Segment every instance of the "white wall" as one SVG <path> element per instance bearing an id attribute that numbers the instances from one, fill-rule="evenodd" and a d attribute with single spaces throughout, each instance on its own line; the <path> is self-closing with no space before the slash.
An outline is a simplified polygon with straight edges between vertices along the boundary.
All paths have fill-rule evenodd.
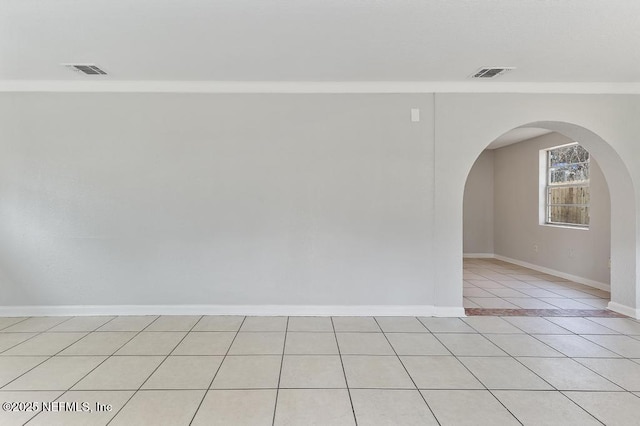
<path id="1" fill-rule="evenodd" d="M 573 142 L 572 140 L 557 133 L 551 133 L 546 135 L 494 150 L 494 205 L 495 253 L 500 255 L 576 276 L 605 285 L 609 284 L 610 274 L 608 265 L 610 254 L 610 202 L 607 184 L 594 156 L 591 157 L 590 194 L 591 200 L 589 230 L 543 225 L 539 224 L 539 152 L 544 149 Z M 538 252 L 534 248 L 534 244 L 538 246 Z"/>
<path id="2" fill-rule="evenodd" d="M 433 101 L 431 96 L 177 95 L 146 94 L 4 94 L 0 96 L 0 231 L 1 305 L 137 305 L 158 304 L 269 305 L 431 305 L 433 300 L 432 228 L 433 224 Z M 410 122 L 410 108 L 421 108 L 423 122 Z"/>
<path id="3" fill-rule="evenodd" d="M 464 217 L 463 229 L 464 235 L 463 248 L 464 254 L 483 254 L 490 255 L 494 253 L 494 150 L 485 150 L 478 158 L 469 173 L 464 192 Z"/>
<path id="4" fill-rule="evenodd" d="M 612 298 L 618 309 L 633 310 L 640 304 L 637 282 L 640 253 L 639 215 L 640 183 L 640 95 L 444 94 L 388 95 L 239 95 L 2 93 L 0 103 L 0 305 L 246 304 L 253 305 L 396 305 L 462 307 L 462 221 L 464 184 L 474 161 L 492 140 L 514 127 L 530 123 L 579 139 L 598 160 L 610 186 L 612 213 Z M 421 107 L 421 123 L 410 123 L 409 109 Z"/>

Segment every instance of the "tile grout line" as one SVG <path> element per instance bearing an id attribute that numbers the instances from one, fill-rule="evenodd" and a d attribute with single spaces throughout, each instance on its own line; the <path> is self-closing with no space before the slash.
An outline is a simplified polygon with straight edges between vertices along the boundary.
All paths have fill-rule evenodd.
<path id="1" fill-rule="evenodd" d="M 109 425 L 120 413 L 124 408 L 138 392 L 142 386 L 147 381 L 145 380 L 138 389 L 133 391 L 132 395 L 124 402 L 120 408 L 111 418 L 105 425 Z M 160 318 L 163 316 L 159 315 L 146 326 L 139 331 L 134 338 L 141 334 L 143 332 Z M 152 373 L 147 377 L 147 380 L 157 370 L 157 366 Z M 115 356 L 115 354 L 117 351 L 110 357 Z M 132 340 L 132 338 L 127 344 Z M 182 341 L 181 340 L 178 344 Z M 197 320 L 196 325 L 198 321 Z M 186 333 L 185 336 L 186 338 Z M 122 348 L 118 349 L 119 350 Z"/>
<path id="2" fill-rule="evenodd" d="M 355 424 L 357 426 L 358 424 L 352 397 L 351 392 L 347 378 L 342 356 L 339 343 L 337 337 L 333 317 L 329 317 L 332 325 L 333 333 L 337 348 L 343 374 L 345 380 L 345 384 L 347 391 L 350 403 Z"/>
<path id="3" fill-rule="evenodd" d="M 200 317 L 189 329 L 175 346 L 171 350 L 157 366 L 153 370 L 147 377 L 133 393 L 125 403 L 120 408 L 117 413 L 116 412 L 107 423 L 108 426 L 122 411 L 133 398 L 141 390 L 144 385 L 155 373 L 158 369 L 176 349 L 189 334 L 190 331 L 201 321 L 204 316 L 205 315 L 200 315 Z M 154 323 L 161 318 L 162 318 L 162 315 L 158 315 L 155 320 L 151 321 L 144 329 L 140 330 L 140 332 L 134 336 L 134 338 L 141 334 L 143 331 L 150 327 Z M 168 331 L 164 330 L 166 331 L 158 331 L 161 333 L 165 332 L 169 332 L 170 333 L 172 331 Z M 149 356 L 156 356 L 154 355 L 146 355 Z M 119 350 L 123 348 L 118 349 Z"/>
<path id="4" fill-rule="evenodd" d="M 558 391 L 558 389 L 553 385 L 534 371 L 524 364 L 514 356 L 510 354 L 497 345 L 485 336 L 485 334 L 481 332 L 471 324 L 466 323 L 475 330 L 484 338 L 489 342 L 505 353 L 507 357 L 511 358 L 523 367 L 541 380 L 548 385 L 554 390 Z M 501 317 L 493 317 L 498 318 L 504 321 Z M 522 333 L 517 333 L 520 334 Z M 528 333 L 523 333 L 526 334 Z"/>
<path id="5" fill-rule="evenodd" d="M 503 407 L 504 407 L 507 412 L 512 415 L 515 420 L 519 423 L 524 426 L 524 423 L 516 416 L 514 412 L 513 412 L 496 396 L 494 392 L 496 390 L 492 390 L 487 388 L 487 392 Z"/>
<path id="6" fill-rule="evenodd" d="M 7 386 L 17 380 L 44 363 L 48 361 L 61 352 L 77 342 L 83 338 L 73 342 L 56 353 L 52 355 L 41 355 L 46 358 L 41 362 L 29 369 L 10 381 L 6 383 L 2 386 L 0 386 L 0 390 L 5 390 L 6 386 Z M 65 320 L 47 329 L 40 332 L 28 339 L 12 347 L 12 348 L 22 344 L 33 339 L 34 338 L 43 334 L 52 328 L 57 326 L 70 320 L 75 317 L 70 317 Z M 39 356 L 37 355 L 23 355 L 26 356 Z M 38 318 L 36 317 L 29 317 L 32 318 Z M 2 353 L 6 352 L 5 349 Z M 6 350 L 11 350 L 10 348 Z"/>
<path id="7" fill-rule="evenodd" d="M 578 363 L 599 376 L 608 382 L 625 390 L 626 392 L 626 389 L 610 380 L 602 375 L 592 370 L 575 359 L 569 356 L 536 337 L 535 335 L 528 333 L 517 326 L 508 322 L 513 326 L 523 331 L 524 334 L 532 338 L 553 350 L 563 355 L 563 357 L 528 356 L 517 357 L 510 354 L 486 337 L 486 334 L 493 334 L 491 333 L 485 333 L 477 332 L 496 346 L 497 346 L 515 360 L 541 379 L 551 386 L 557 391 L 561 392 L 562 390 L 554 386 L 545 379 L 523 363 L 517 358 L 527 358 L 550 359 L 568 359 Z M 566 329 L 573 335 L 575 334 L 570 330 Z M 474 327 L 469 324 L 468 325 L 477 331 Z M 505 319 L 501 317 L 493 317 L 496 318 Z M 551 321 L 548 322 L 557 325 Z M 604 358 L 608 360 L 612 358 Z M 502 334 L 500 333 L 492 333 L 495 334 Z M 544 317 L 539 317 L 545 319 Z"/>
<path id="8" fill-rule="evenodd" d="M 578 334 L 578 336 L 596 345 L 617 355 L 621 358 L 628 359 L 633 359 L 633 356 L 627 356 L 618 351 L 608 347 L 604 346 L 604 345 L 592 340 L 584 336 L 619 336 L 631 338 L 635 341 L 636 339 L 628 335 L 624 334 Z M 611 358 L 610 356 L 605 358 Z"/>
<path id="9" fill-rule="evenodd" d="M 559 349 L 557 349 L 551 346 L 551 348 L 559 352 L 567 358 L 572 359 L 577 362 L 576 358 L 582 358 L 605 359 L 624 359 L 632 361 L 632 358 L 626 357 L 621 354 L 588 339 L 578 334 L 571 332 L 576 336 L 582 338 L 588 342 L 593 344 L 618 356 L 619 357 L 599 356 L 601 357 L 577 356 L 571 356 Z M 545 342 L 541 340 L 534 334 L 529 335 L 541 343 L 546 344 Z M 610 380 L 593 370 L 592 371 L 597 374 L 610 381 Z M 590 370 L 590 367 L 584 366 Z M 545 358 L 544 356 L 540 358 Z M 582 363 L 579 364 L 583 365 Z"/>
<path id="10" fill-rule="evenodd" d="M 247 316 L 244 316 L 236 332 L 225 353 L 222 358 L 222 359 L 211 380 L 208 387 L 205 391 L 203 396 L 200 401 L 189 423 L 189 426 L 193 423 L 207 395 L 211 390 L 214 381 L 228 355 L 230 350 L 246 320 Z"/>
<path id="11" fill-rule="evenodd" d="M 600 423 L 604 426 L 606 426 L 606 424 L 595 416 L 595 415 L 590 412 L 575 401 L 569 396 L 564 393 L 568 391 L 558 391 L 566 398 L 585 412 L 590 416 Z"/>
<path id="12" fill-rule="evenodd" d="M 506 299 L 506 297 L 495 294 L 491 290 L 501 289 L 499 288 L 485 288 L 469 283 L 476 288 L 483 290 L 491 294 L 493 296 L 463 296 L 466 298 L 472 297 L 478 299 L 497 298 L 506 303 L 512 304 L 520 309 L 566 309 L 547 301 L 542 300 L 542 296 L 531 296 L 521 291 L 517 288 L 513 288 L 502 285 L 510 289 L 522 293 L 522 297 L 516 296 L 508 296 L 512 298 L 517 298 L 532 299 L 552 306 L 555 308 L 527 308 L 517 304 L 518 303 Z M 556 294 L 558 299 L 575 301 L 576 297 L 568 297 L 552 291 L 551 289 L 538 286 L 530 282 L 520 281 L 532 286 L 536 289 L 543 290 Z M 569 309 L 590 310 L 596 310 L 607 309 L 605 308 L 600 308 L 592 306 L 582 302 L 577 302 L 588 307 L 583 308 L 570 308 Z M 498 284 L 502 284 L 498 281 L 487 278 L 488 281 Z M 605 298 L 598 297 L 593 299 L 606 300 Z M 511 308 L 493 308 L 496 309 L 513 309 Z M 550 299 L 555 297 L 546 297 Z M 470 301 L 473 303 L 478 304 L 472 301 Z M 513 279 L 517 281 L 521 280 Z"/>
<path id="13" fill-rule="evenodd" d="M 520 330 L 525 334 L 532 336 L 535 334 L 559 335 L 562 335 L 556 333 L 552 334 L 542 333 L 530 333 L 525 330 L 522 327 L 515 324 L 508 320 L 509 317 L 497 316 L 504 320 L 514 327 Z M 568 332 L 567 334 L 576 334 L 568 329 L 559 325 L 548 319 L 549 317 L 540 316 L 542 317 L 518 317 L 521 318 L 540 318 L 544 320 L 554 326 L 556 326 Z M 556 349 L 547 344 L 550 347 L 555 350 Z M 491 332 L 486 334 L 492 334 Z M 541 342 L 544 343 L 546 342 Z"/>
<path id="14" fill-rule="evenodd" d="M 512 323 L 504 317 L 499 316 L 494 318 L 499 318 L 505 321 L 514 327 L 520 330 L 524 334 L 534 339 L 542 344 L 546 347 L 564 356 L 564 357 L 568 357 L 567 355 L 553 347 L 549 344 L 537 338 L 531 333 L 526 332 L 523 328 L 517 325 Z M 508 333 L 483 333 L 477 332 L 480 334 L 492 343 L 497 346 L 506 353 L 510 356 L 514 356 L 510 354 L 504 349 L 489 339 L 486 335 L 491 334 L 503 335 Z M 575 334 L 575 333 L 549 320 L 545 317 L 533 317 L 536 318 L 541 318 L 548 322 L 569 332 L 568 336 Z M 530 356 L 520 356 L 523 357 L 550 358 L 548 357 Z M 468 325 L 473 328 L 469 323 Z"/>
<path id="15" fill-rule="evenodd" d="M 608 329 L 614 332 L 616 334 L 607 334 L 610 335 L 622 335 L 629 336 L 628 334 L 620 332 L 616 330 L 592 320 L 593 317 L 582 317 L 586 320 L 595 324 L 595 325 L 603 327 Z M 620 318 L 623 319 L 625 318 Z"/>
<path id="16" fill-rule="evenodd" d="M 502 273 L 505 271 L 494 269 L 493 263 L 489 262 L 481 262 L 477 263 L 478 269 L 487 269 L 501 275 L 509 276 L 514 281 L 519 281 L 532 286 L 538 289 L 541 289 L 557 295 L 563 299 L 567 299 L 575 301 L 576 297 L 568 297 L 552 290 L 559 290 L 554 287 L 543 287 L 539 285 L 533 284 L 538 281 L 527 281 L 517 278 L 510 276 L 513 275 L 519 275 L 515 274 Z M 492 278 L 477 272 L 469 271 L 469 273 L 473 273 L 486 279 L 487 280 L 505 287 L 501 282 L 496 280 Z M 519 292 L 523 293 L 527 298 L 535 299 L 541 302 L 556 306 L 549 302 L 542 300 L 538 297 L 530 296 L 516 289 L 506 286 L 507 287 Z M 571 281 L 559 281 L 561 282 L 553 283 L 565 287 L 561 290 L 570 290 L 581 291 L 566 285 L 560 284 L 565 282 L 574 283 Z M 518 305 L 507 300 L 503 297 L 497 295 L 493 295 L 496 297 L 507 303 L 514 304 L 512 305 L 518 306 Z M 598 299 L 607 300 L 602 297 L 594 294 L 584 291 L 582 292 L 593 296 L 597 296 L 593 299 Z M 475 285 L 472 283 L 468 283 L 477 288 L 480 288 L 490 293 L 490 294 L 494 294 L 488 289 L 483 288 Z M 537 275 L 548 276 L 551 274 L 535 274 L 529 273 L 523 275 L 529 275 L 533 276 Z M 525 267 L 523 271 L 530 272 L 538 272 Z M 594 306 L 593 309 L 585 309 L 587 310 L 598 309 Z M 578 302 L 586 305 L 591 306 L 586 303 Z M 463 278 L 463 283 L 468 280 Z M 552 282 L 547 280 L 542 280 L 545 282 Z M 463 264 L 463 270 L 470 268 L 465 268 Z M 579 284 L 583 286 L 590 287 L 583 284 Z M 516 271 L 519 269 L 514 269 L 512 270 Z M 475 303 L 472 300 L 471 303 Z M 609 299 L 610 301 L 610 294 Z"/>
<path id="17" fill-rule="evenodd" d="M 173 348 L 164 358 L 160 363 L 147 378 L 142 384 L 140 390 L 149 379 L 164 363 L 173 353 L 176 349 L 185 339 L 189 334 L 194 327 L 201 321 L 204 316 L 202 314 L 199 319 L 187 330 L 185 334 Z M 179 331 L 167 330 L 163 332 L 181 332 Z"/>
<path id="18" fill-rule="evenodd" d="M 10 332 L 4 331 L 6 328 L 0 331 L 0 333 L 5 334 L 16 333 L 34 333 L 34 335 L 4 350 L 0 351 L 0 357 L 6 352 L 14 348 L 35 338 L 64 323 L 76 317 L 70 317 L 65 320 L 39 332 L 36 331 L 32 332 Z M 41 317 L 29 317 L 22 321 L 18 322 L 21 323 L 29 319 L 38 318 L 43 318 Z M 8 326 L 7 328 L 11 327 L 18 324 L 18 323 Z M 29 355 L 32 356 L 38 356 L 36 355 Z"/>
<path id="19" fill-rule="evenodd" d="M 592 372 L 606 381 L 618 387 L 624 391 L 629 392 L 624 387 L 610 380 L 606 377 L 593 370 L 586 365 L 585 365 L 574 358 L 569 356 L 565 353 L 557 349 L 550 346 L 550 345 L 536 337 L 534 334 L 525 332 L 526 334 L 535 339 L 539 342 L 552 349 L 561 353 L 565 357 L 560 359 L 570 359 L 575 362 Z M 580 337 L 594 344 L 603 348 L 604 349 L 612 352 L 623 357 L 623 359 L 629 359 L 621 354 L 613 350 L 603 346 L 598 343 L 591 340 L 578 333 L 561 326 L 552 321 L 551 321 L 546 318 L 542 317 L 553 324 L 564 329 L 565 329 L 571 333 L 571 335 L 575 335 Z M 542 287 L 531 282 L 524 281 L 522 280 L 518 280 L 526 283 L 558 295 L 565 299 L 573 300 L 577 297 L 567 297 L 567 296 L 557 292 L 552 290 L 557 290 L 557 288 L 548 288 Z M 595 321 L 591 321 L 599 326 L 601 326 L 615 332 L 614 336 L 615 335 L 625 335 L 624 333 L 620 333 Z M 514 359 L 521 364 L 526 368 L 529 368 L 523 364 L 520 360 L 513 356 Z M 501 283 L 497 281 L 485 276 L 487 279 L 498 284 Z M 553 304 L 539 299 L 539 297 L 532 297 L 545 303 Z M 582 318 L 589 321 L 591 320 L 587 317 L 580 316 L 576 318 Z M 563 391 L 558 389 L 554 386 L 552 386 L 555 390 L 564 394 Z M 520 327 L 507 321 L 513 326 L 523 331 Z M 581 291 L 576 289 L 566 286 L 570 290 Z M 482 289 L 492 294 L 495 294 L 488 289 Z M 508 302 L 510 302 L 500 296 L 495 295 Z M 536 358 L 549 358 L 547 357 L 533 357 Z M 597 299 L 603 299 L 602 297 L 598 296 Z M 619 359 L 617 358 L 604 358 L 607 359 Z M 533 370 L 529 369 L 533 373 L 537 375 Z M 484 276 L 481 273 L 477 275 Z M 480 333 L 485 337 L 484 333 Z M 583 410 L 587 411 L 586 410 L 580 406 Z M 476 286 L 478 288 L 482 288 L 477 286 Z M 587 293 L 593 295 L 595 294 Z M 588 308 L 584 310 L 589 310 Z M 538 377 L 543 378 L 538 375 Z M 586 305 L 586 303 L 582 303 Z M 543 379 L 545 382 L 547 381 Z M 576 402 L 572 400 L 574 403 Z"/>
<path id="20" fill-rule="evenodd" d="M 434 418 L 439 426 L 441 426 L 440 420 L 436 416 L 426 399 L 418 387 L 414 379 L 409 372 L 404 363 L 391 343 L 387 336 L 385 331 L 380 325 L 375 315 L 373 318 L 380 328 L 384 337 L 389 345 L 393 351 L 397 359 L 402 366 L 405 372 L 412 382 L 416 390 Z M 415 317 L 409 317 L 413 318 L 423 327 L 430 333 L 426 326 L 420 321 Z"/>
<path id="21" fill-rule="evenodd" d="M 285 349 L 286 347 L 287 336 L 289 332 L 289 323 L 291 317 L 287 316 L 284 339 L 282 350 L 282 354 L 280 368 L 277 385 L 275 402 L 274 405 L 274 410 L 272 420 L 272 426 L 276 425 L 275 424 L 276 415 L 278 403 L 278 399 L 280 388 L 281 379 L 284 360 Z"/>
<path id="22" fill-rule="evenodd" d="M 537 300 L 538 301 L 553 306 L 557 306 L 539 299 L 538 297 L 529 295 L 515 288 L 507 287 L 509 286 L 502 286 L 522 294 L 524 298 Z M 517 305 L 517 303 L 507 300 L 504 296 L 500 296 L 492 292 L 490 288 L 484 290 L 494 295 L 504 301 L 512 304 L 518 306 L 523 309 L 528 309 L 524 307 Z M 548 289 L 540 287 L 534 284 L 521 280 L 513 278 L 516 280 L 532 286 L 537 289 L 548 290 Z M 490 281 L 498 284 L 502 285 L 499 281 L 494 280 L 487 277 Z M 510 296 L 513 298 L 517 298 L 519 296 Z"/>
<path id="23" fill-rule="evenodd" d="M 459 357 L 452 352 L 438 337 L 435 333 L 431 332 L 425 324 L 420 321 L 421 323 L 433 336 L 454 358 L 468 373 L 478 381 L 484 388 L 500 405 L 504 407 L 507 412 L 519 423 L 522 425 L 524 425 L 507 406 L 499 399 L 495 395 L 468 367 L 467 365 L 460 361 Z M 466 324 L 470 328 L 475 331 L 475 329 L 468 324 L 460 317 L 459 320 Z M 456 333 L 459 334 L 465 334 L 463 333 Z"/>
<path id="24" fill-rule="evenodd" d="M 594 358 L 578 357 L 574 358 L 570 357 L 569 359 L 573 360 L 575 362 L 588 370 L 601 377 L 605 380 L 611 383 L 626 392 L 634 392 L 608 378 L 595 370 L 594 370 L 589 366 L 580 361 L 580 359 L 597 359 L 620 360 L 626 360 L 632 362 L 632 360 L 625 358 Z M 574 391 L 572 390 L 565 390 L 568 391 Z M 603 392 L 608 392 L 606 391 L 600 391 Z"/>
<path id="25" fill-rule="evenodd" d="M 591 299 L 610 300 L 610 292 L 593 287 L 587 285 L 564 279 L 561 281 L 540 280 L 522 279 L 514 277 L 514 275 L 545 276 L 547 277 L 560 278 L 554 275 L 539 272 L 528 268 L 522 267 L 506 262 L 510 267 L 497 266 L 492 262 L 485 261 L 480 258 L 477 263 L 467 263 L 471 266 L 463 266 L 463 270 L 481 277 L 489 281 L 500 284 L 502 282 L 475 271 L 477 269 L 485 269 L 501 275 L 509 276 L 514 281 L 519 281 L 550 292 L 557 294 L 559 298 L 566 299 Z M 556 292 L 552 289 L 559 290 L 557 286 L 564 287 L 560 290 L 572 290 L 584 293 L 593 297 L 576 296 L 570 297 Z M 550 283 L 556 285 L 551 287 L 545 287 L 539 284 L 534 284 L 537 282 Z M 608 299 L 597 292 L 603 292 L 609 294 Z M 517 271 L 527 272 L 523 274 L 511 273 L 508 272 L 519 272 Z M 468 277 L 465 281 L 475 279 Z M 588 303 L 578 302 L 591 306 Z"/>
<path id="26" fill-rule="evenodd" d="M 509 357 L 513 359 L 527 370 L 549 385 L 553 389 L 549 390 L 540 389 L 540 391 L 558 392 L 564 395 L 562 390 L 550 383 L 545 379 L 526 365 L 520 361 L 517 357 L 512 355 L 505 351 Z M 497 390 L 506 391 L 532 391 L 525 389 L 486 389 L 498 400 L 500 399 L 495 395 L 493 391 L 499 391 Z M 563 357 L 554 357 L 554 359 L 569 359 L 574 360 L 572 358 L 559 351 L 558 352 L 566 356 Z M 501 348 L 485 336 L 485 333 L 477 332 L 484 337 L 489 341 L 504 351 L 505 350 Z M 544 344 L 554 350 L 558 350 L 537 339 L 536 340 Z M 527 333 L 522 330 L 525 334 L 531 337 L 536 338 L 528 333 Z M 618 386 L 616 384 L 603 377 L 607 381 L 614 384 L 614 386 Z M 577 404 L 583 411 L 588 411 L 578 404 Z M 548 357 L 533 357 L 533 356 L 529 358 L 550 358 Z M 595 418 L 590 412 L 586 412 L 591 416 Z M 471 324 L 467 324 L 476 330 Z M 520 328 L 516 326 L 512 324 L 515 328 Z M 503 318 L 501 317 L 495 317 L 498 318 Z M 575 402 L 571 400 L 574 404 Z M 508 410 L 506 406 L 504 407 Z M 513 414 L 515 418 L 515 414 L 511 413 Z"/>
<path id="27" fill-rule="evenodd" d="M 542 276 L 559 278 L 563 280 L 558 282 L 572 282 L 548 273 L 543 272 L 523 266 L 518 265 L 505 260 L 493 259 L 475 259 L 479 262 L 478 269 L 488 269 L 500 274 L 509 276 L 513 275 L 530 276 Z M 502 266 L 492 261 L 496 260 L 509 266 Z M 503 273 L 501 272 L 506 269 L 507 271 L 511 271 L 514 273 Z M 516 273 L 518 272 L 524 272 L 522 273 Z"/>
<path id="28" fill-rule="evenodd" d="M 73 387 L 102 365 L 109 359 L 114 356 L 113 354 L 119 350 L 132 340 L 143 331 L 141 329 L 129 339 L 116 349 L 111 355 L 107 355 L 104 360 L 99 363 L 93 368 L 84 375 L 67 389 L 62 391 L 62 394 L 57 397 L 54 401 L 58 401 L 74 388 Z M 102 324 L 98 326 L 92 331 L 90 331 L 87 335 L 63 349 L 63 350 L 54 355 L 59 357 L 61 352 L 65 350 L 74 345 L 98 330 L 98 329 L 115 320 L 119 316 L 114 316 L 114 317 Z M 33 416 L 28 421 L 24 423 L 25 425 L 33 420 L 41 414 L 41 412 Z M 71 356 L 105 356 L 103 355 L 68 355 Z M 159 316 L 149 324 L 149 325 L 155 321 Z"/>
<path id="29" fill-rule="evenodd" d="M 536 300 L 542 303 L 546 303 L 547 304 L 555 307 L 555 309 L 566 309 L 547 301 L 542 300 L 540 296 L 531 296 L 516 289 L 512 289 L 523 294 L 525 296 L 522 298 L 532 299 Z M 557 298 L 575 301 L 575 298 L 567 297 L 554 292 L 548 288 L 539 287 L 534 284 L 528 282 L 524 282 L 534 286 L 537 288 L 548 291 L 552 293 L 557 294 L 561 297 Z M 506 302 L 511 303 L 518 306 L 516 302 L 512 302 L 501 296 L 497 296 Z M 590 310 L 594 310 L 598 308 L 590 307 L 588 308 L 577 308 L 579 309 Z M 521 309 L 530 309 L 532 308 L 527 308 L 520 306 Z M 490 289 L 486 290 L 491 293 Z M 586 306 L 590 306 L 591 305 L 583 304 Z M 517 296 L 510 298 L 518 298 Z M 542 309 L 548 309 L 547 307 Z M 500 283 L 495 281 L 493 282 Z"/>
<path id="30" fill-rule="evenodd" d="M 14 348 L 35 338 L 48 332 L 51 328 L 40 332 L 36 332 L 33 336 L 15 345 L 0 352 L 0 357 L 4 356 L 11 357 L 28 357 L 41 356 L 50 358 L 51 357 L 58 356 L 60 352 L 65 350 L 69 347 L 82 340 L 95 331 L 96 330 L 82 331 L 77 332 L 75 331 L 58 332 L 61 333 L 86 333 L 85 335 L 60 351 L 52 355 L 24 355 L 26 354 L 18 355 L 2 355 L 7 351 Z M 52 328 L 54 328 L 61 324 L 74 318 L 80 318 L 78 317 L 72 317 L 60 323 L 53 326 Z M 101 325 L 96 328 L 98 328 L 116 318 L 114 317 L 108 321 Z M 30 318 L 36 318 L 35 316 Z M 42 361 L 44 362 L 48 360 Z M 6 383 L 8 384 L 12 382 Z"/>
<path id="31" fill-rule="evenodd" d="M 34 318 L 36 317 L 32 317 L 26 316 L 28 317 L 11 317 L 14 318 L 22 318 L 22 319 L 14 323 L 9 324 L 1 328 L 0 327 L 0 332 L 4 331 L 6 329 L 19 324 L 23 322 L 28 320 L 29 319 Z"/>

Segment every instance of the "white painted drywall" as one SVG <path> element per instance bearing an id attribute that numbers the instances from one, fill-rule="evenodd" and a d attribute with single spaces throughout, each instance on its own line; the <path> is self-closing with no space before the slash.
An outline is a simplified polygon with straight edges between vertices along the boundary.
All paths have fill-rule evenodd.
<path id="1" fill-rule="evenodd" d="M 432 303 L 433 147 L 432 96 L 169 95 L 105 94 L 1 94 L 0 101 L 0 263 L 2 291 L 0 305 L 136 305 L 159 304 L 270 305 L 426 305 Z M 422 122 L 410 122 L 410 108 L 421 108 Z"/>
<path id="2" fill-rule="evenodd" d="M 610 255 L 610 202 L 607 184 L 595 157 L 591 156 L 590 177 L 590 224 L 588 230 L 554 226 L 541 225 L 539 219 L 540 196 L 539 191 L 539 151 L 574 141 L 557 133 L 550 134 L 494 150 L 494 209 L 495 253 L 500 255 L 605 284 L 610 283 L 610 272 L 608 264 Z M 533 245 L 537 246 L 537 253 Z"/>
<path id="3" fill-rule="evenodd" d="M 530 123 L 578 139 L 597 158 L 611 189 L 612 297 L 616 304 L 634 310 L 640 303 L 637 287 L 640 242 L 638 209 L 640 173 L 640 95 L 435 94 L 397 95 L 240 95 L 2 93 L 0 103 L 0 305 L 242 304 L 261 305 L 411 305 L 462 306 L 463 195 L 465 182 L 475 160 L 491 141 L 513 128 Z M 410 123 L 410 108 L 421 108 L 421 123 Z"/>
<path id="4" fill-rule="evenodd" d="M 494 150 L 485 150 L 478 158 L 469 173 L 464 192 L 464 220 L 463 229 L 464 235 L 463 250 L 465 254 L 483 254 L 490 255 L 494 253 Z"/>

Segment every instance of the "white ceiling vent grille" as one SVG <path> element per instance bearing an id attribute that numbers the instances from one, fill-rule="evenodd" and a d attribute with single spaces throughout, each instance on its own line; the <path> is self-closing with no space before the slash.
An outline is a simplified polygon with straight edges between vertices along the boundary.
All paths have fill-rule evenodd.
<path id="1" fill-rule="evenodd" d="M 495 78 L 511 70 L 515 69 L 515 67 L 484 67 L 480 69 L 470 77 L 475 78 L 486 79 Z"/>
<path id="2" fill-rule="evenodd" d="M 103 70 L 94 64 L 64 64 L 62 65 L 76 72 L 82 73 L 88 75 L 107 75 L 107 73 Z"/>

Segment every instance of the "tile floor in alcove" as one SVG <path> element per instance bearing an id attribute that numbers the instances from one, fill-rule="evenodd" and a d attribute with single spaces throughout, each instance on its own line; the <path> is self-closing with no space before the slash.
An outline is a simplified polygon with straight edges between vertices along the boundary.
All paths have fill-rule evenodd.
<path id="1" fill-rule="evenodd" d="M 610 293 L 605 291 L 502 261 L 493 259 L 464 259 L 464 276 L 463 303 L 465 308 L 522 309 L 569 309 L 584 310 L 605 309 L 610 299 Z"/>
<path id="2" fill-rule="evenodd" d="M 575 425 L 620 424 L 637 425 L 640 417 L 640 322 L 626 318 L 467 317 L 463 318 L 367 317 L 300 317 L 149 316 L 143 317 L 69 317 L 0 318 L 0 399 L 4 402 L 73 401 L 113 405 L 111 412 L 0 412 L 0 425 L 226 425 L 378 425 L 505 425 L 530 424 Z"/>

